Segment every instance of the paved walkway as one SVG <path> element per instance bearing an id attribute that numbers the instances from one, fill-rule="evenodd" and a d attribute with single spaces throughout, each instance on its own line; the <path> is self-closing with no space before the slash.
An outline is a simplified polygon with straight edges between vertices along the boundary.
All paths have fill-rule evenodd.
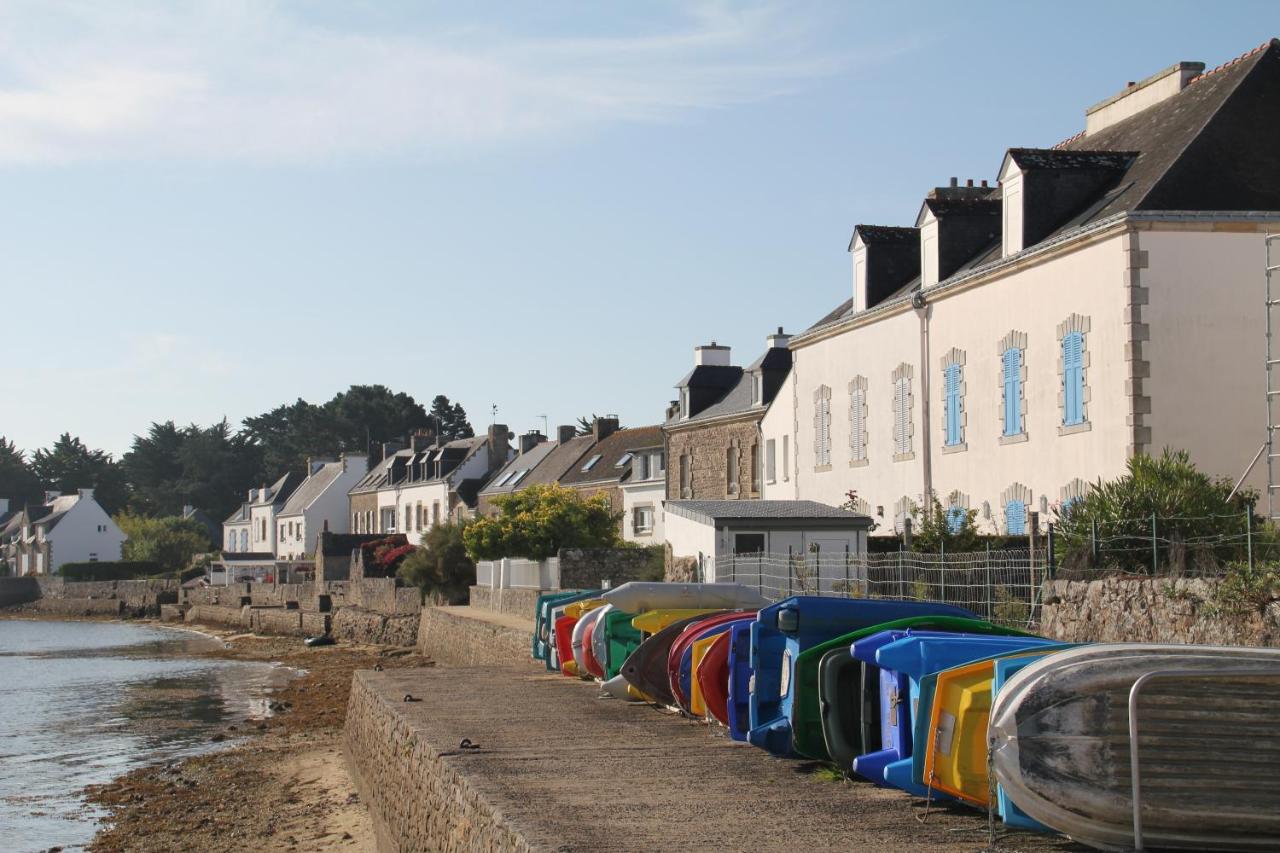
<path id="1" fill-rule="evenodd" d="M 387 697 L 426 741 L 431 744 L 535 847 L 561 851 L 616 850 L 764 850 L 977 851 L 987 846 L 986 816 L 964 808 L 934 808 L 925 821 L 923 804 L 901 793 L 858 782 L 831 781 L 813 772 L 815 764 L 777 759 L 747 745 L 736 743 L 704 725 L 651 708 L 598 698 L 596 686 L 529 669 L 439 668 L 361 674 L 371 688 Z M 1077 850 L 1064 839 L 1021 833 L 1001 836 L 1001 847 L 1023 851 Z M 481 746 L 477 752 L 456 751 L 464 737 Z M 417 703 L 400 702 L 406 692 L 422 699 Z"/>
<path id="2" fill-rule="evenodd" d="M 468 605 L 442 607 L 438 608 L 444 612 L 458 616 L 485 622 L 503 627 L 525 631 L 532 634 L 534 627 L 533 620 L 502 612 L 480 607 L 475 607 Z"/>

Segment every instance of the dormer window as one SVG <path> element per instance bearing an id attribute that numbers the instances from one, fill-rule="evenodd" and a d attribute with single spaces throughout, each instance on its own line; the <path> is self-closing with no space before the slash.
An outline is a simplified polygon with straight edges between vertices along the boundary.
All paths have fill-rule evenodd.
<path id="1" fill-rule="evenodd" d="M 595 454 L 587 461 L 581 469 L 581 472 L 588 472 L 599 462 L 602 457 L 602 454 Z"/>
<path id="2" fill-rule="evenodd" d="M 688 418 L 690 415 L 690 398 L 688 388 L 680 388 L 680 414 L 681 418 Z"/>
<path id="3" fill-rule="evenodd" d="M 762 402 L 762 376 L 758 373 L 752 373 L 751 377 L 752 399 L 753 405 L 760 405 Z"/>

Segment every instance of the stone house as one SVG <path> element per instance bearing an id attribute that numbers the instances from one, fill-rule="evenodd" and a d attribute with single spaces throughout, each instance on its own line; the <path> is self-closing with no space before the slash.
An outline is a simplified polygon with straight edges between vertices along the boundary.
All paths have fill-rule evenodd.
<path id="1" fill-rule="evenodd" d="M 1280 230 L 1280 161 L 1273 141 L 1280 130 L 1280 41 L 1273 41 L 1211 72 L 1201 63 L 1177 63 L 1087 110 L 1084 131 L 1050 148 L 1009 148 L 1000 159 L 996 182 L 956 181 L 927 193 L 911 227 L 856 226 L 851 243 L 852 293 L 821 321 L 791 339 L 792 370 L 760 425 L 765 447 L 764 496 L 841 505 L 856 491 L 855 508 L 899 529 L 913 504 L 935 495 L 950 510 L 975 509 L 983 529 L 1012 534 L 1027 532 L 1033 517 L 1079 497 L 1092 481 L 1119 476 L 1132 456 L 1166 447 L 1185 449 L 1204 471 L 1234 479 L 1244 473 L 1264 436 L 1266 310 L 1264 306 L 1265 233 Z M 1245 484 L 1263 488 L 1266 467 L 1259 465 Z"/>
<path id="2" fill-rule="evenodd" d="M 747 368 L 731 365 L 730 348 L 716 344 L 695 347 L 695 368 L 678 383 L 679 399 L 671 403 L 663 427 L 666 464 L 666 495 L 667 499 L 729 500 L 761 498 L 761 470 L 766 461 L 762 457 L 759 438 L 759 423 L 791 369 L 788 336 L 780 329 L 766 338 L 766 351 Z"/>

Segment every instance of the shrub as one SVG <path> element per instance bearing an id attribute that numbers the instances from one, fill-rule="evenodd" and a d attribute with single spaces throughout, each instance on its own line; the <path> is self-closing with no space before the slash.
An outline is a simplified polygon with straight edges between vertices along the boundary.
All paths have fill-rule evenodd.
<path id="1" fill-rule="evenodd" d="M 77 582 L 82 581 L 105 581 L 138 579 L 152 577 L 165 573 L 160 565 L 151 561 L 106 561 L 102 562 L 77 562 L 67 563 L 60 567 L 57 573 L 67 581 Z"/>
<path id="2" fill-rule="evenodd" d="M 429 596 L 450 604 L 463 603 L 467 600 L 469 587 L 475 578 L 475 564 L 468 555 L 464 540 L 465 525 L 460 523 L 435 524 L 424 536 L 422 548 L 410 548 L 410 552 L 400 563 L 396 574 L 408 583 L 418 587 L 422 592 L 424 600 Z"/>
<path id="3" fill-rule="evenodd" d="M 930 496 L 923 506 L 911 504 L 913 532 L 911 547 L 915 552 L 936 553 L 944 550 L 952 553 L 977 551 L 980 539 L 976 525 L 977 510 L 960 507 L 944 508 L 936 496 Z"/>
<path id="4" fill-rule="evenodd" d="M 152 518 L 124 511 L 115 516 L 115 521 L 127 537 L 122 549 L 122 560 L 127 561 L 139 561 L 157 563 L 165 570 L 177 572 L 189 566 L 194 556 L 209 551 L 208 532 L 198 522 L 178 516 Z"/>
<path id="5" fill-rule="evenodd" d="M 474 560 L 491 560 L 517 556 L 540 561 L 558 553 L 561 548 L 604 548 L 621 546 L 620 527 L 621 514 L 613 512 L 607 498 L 599 494 L 586 499 L 576 491 L 554 484 L 542 484 L 493 499 L 499 515 L 476 520 L 467 525 L 463 535 L 468 554 Z"/>

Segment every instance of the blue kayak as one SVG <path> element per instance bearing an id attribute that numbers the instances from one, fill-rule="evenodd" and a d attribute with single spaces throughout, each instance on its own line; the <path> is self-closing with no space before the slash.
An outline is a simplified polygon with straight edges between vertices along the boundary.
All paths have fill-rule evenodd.
<path id="1" fill-rule="evenodd" d="M 684 712 L 692 714 L 691 709 L 687 706 L 689 699 L 692 695 L 693 669 L 693 651 L 692 642 L 682 653 L 678 671 L 678 675 L 680 691 L 677 695 L 677 703 Z M 754 614 L 740 619 L 714 625 L 712 627 L 696 631 L 693 642 L 730 631 L 734 625 L 742 624 L 748 626 L 754 619 Z M 682 695 L 686 701 L 678 701 Z"/>
<path id="2" fill-rule="evenodd" d="M 750 645 L 751 631 L 755 620 L 733 623 L 730 629 L 729 674 L 727 713 L 729 721 L 729 730 L 731 739 L 745 742 L 750 728 L 749 721 L 750 694 L 753 675 L 750 660 Z"/>
<path id="3" fill-rule="evenodd" d="M 1059 644 L 1052 640 L 1032 637 L 978 636 L 958 638 L 954 637 L 907 637 L 880 647 L 875 654 L 875 659 L 882 672 L 882 709 L 893 700 L 893 695 L 885 697 L 883 673 L 889 672 L 888 686 L 897 692 L 897 707 L 911 716 L 902 723 L 912 730 L 911 746 L 924 741 L 930 706 L 924 697 L 922 683 L 926 677 L 951 667 L 1036 647 L 1051 647 Z M 859 769 L 860 756 L 854 763 L 854 772 L 879 772 L 882 781 L 916 796 L 948 799 L 945 795 L 930 790 L 914 778 L 912 757 L 916 757 L 922 773 L 924 751 L 912 748 L 908 753 L 886 754 L 870 753 Z M 902 693 L 905 682 L 906 697 Z"/>
<path id="4" fill-rule="evenodd" d="M 554 645 L 553 625 L 549 617 L 553 606 L 558 603 L 568 604 L 583 593 L 576 590 L 546 592 L 539 596 L 535 608 L 535 627 L 532 640 L 532 656 L 534 660 L 548 661 L 549 646 Z"/>
<path id="5" fill-rule="evenodd" d="M 753 678 L 750 694 L 748 741 L 776 755 L 789 755 L 793 752 L 792 721 L 797 683 L 793 663 L 800 653 L 817 644 L 849 632 L 894 620 L 917 616 L 940 615 L 977 618 L 972 612 L 952 605 L 928 602 L 795 596 L 761 610 L 750 628 L 750 660 Z"/>

